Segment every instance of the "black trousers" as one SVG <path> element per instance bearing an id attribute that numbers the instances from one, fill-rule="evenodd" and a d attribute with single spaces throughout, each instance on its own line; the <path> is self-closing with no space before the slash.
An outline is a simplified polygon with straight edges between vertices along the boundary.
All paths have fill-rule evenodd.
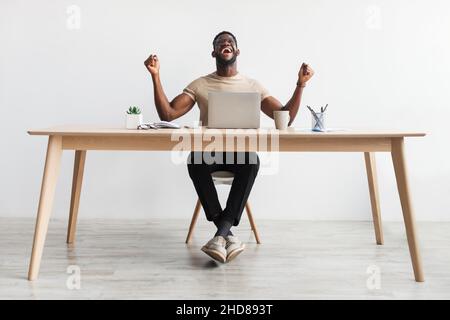
<path id="1" fill-rule="evenodd" d="M 188 170 L 201 203 L 204 209 L 208 221 L 212 221 L 219 218 L 227 221 L 234 226 L 238 225 L 244 208 L 258 172 L 260 164 L 259 156 L 254 152 L 191 152 L 188 158 Z M 222 210 L 211 174 L 217 171 L 230 171 L 235 175 L 228 198 L 225 209 Z"/>

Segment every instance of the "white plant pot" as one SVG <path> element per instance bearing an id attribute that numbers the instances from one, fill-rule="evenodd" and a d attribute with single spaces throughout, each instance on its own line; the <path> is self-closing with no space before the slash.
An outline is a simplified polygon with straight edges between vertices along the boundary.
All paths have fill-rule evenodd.
<path id="1" fill-rule="evenodd" d="M 127 114 L 126 121 L 126 128 L 129 129 L 137 129 L 137 127 L 143 123 L 143 118 L 142 114 Z"/>

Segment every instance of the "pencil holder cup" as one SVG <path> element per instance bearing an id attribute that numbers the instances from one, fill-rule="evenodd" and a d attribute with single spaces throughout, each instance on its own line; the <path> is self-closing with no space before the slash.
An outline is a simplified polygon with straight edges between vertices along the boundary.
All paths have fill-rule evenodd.
<path id="1" fill-rule="evenodd" d="M 312 131 L 322 132 L 326 131 L 326 126 L 325 119 L 326 121 L 325 113 L 323 112 L 318 112 L 314 114 L 316 116 L 312 115 Z"/>

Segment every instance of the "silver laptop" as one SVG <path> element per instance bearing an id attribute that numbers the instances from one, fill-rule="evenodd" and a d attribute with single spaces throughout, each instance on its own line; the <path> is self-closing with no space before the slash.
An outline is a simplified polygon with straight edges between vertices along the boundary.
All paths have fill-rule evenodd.
<path id="1" fill-rule="evenodd" d="M 207 127 L 212 128 L 240 128 L 244 129 L 251 128 L 260 128 L 260 118 L 261 98 L 260 93 L 254 92 L 218 92 L 208 92 L 208 123 Z"/>

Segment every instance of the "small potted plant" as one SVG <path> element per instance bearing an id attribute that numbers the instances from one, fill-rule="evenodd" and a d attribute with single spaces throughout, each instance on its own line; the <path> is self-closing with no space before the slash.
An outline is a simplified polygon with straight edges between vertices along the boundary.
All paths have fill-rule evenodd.
<path id="1" fill-rule="evenodd" d="M 143 119 L 140 108 L 135 106 L 130 106 L 128 110 L 127 111 L 126 128 L 129 129 L 137 129 L 139 125 L 141 125 L 143 121 Z"/>

